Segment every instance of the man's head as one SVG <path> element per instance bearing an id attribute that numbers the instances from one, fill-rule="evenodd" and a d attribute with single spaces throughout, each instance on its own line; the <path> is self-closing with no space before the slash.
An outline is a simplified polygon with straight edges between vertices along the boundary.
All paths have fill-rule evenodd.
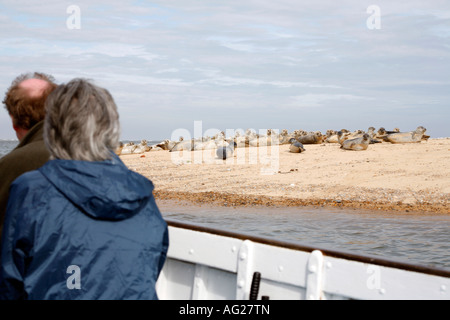
<path id="1" fill-rule="evenodd" d="M 53 77 L 42 73 L 32 73 L 22 74 L 15 79 L 7 91 L 3 102 L 8 112 L 12 119 L 13 127 L 18 137 L 20 141 L 26 133 L 36 124 L 44 119 L 45 115 L 45 102 L 48 96 L 57 86 L 54 82 Z"/>

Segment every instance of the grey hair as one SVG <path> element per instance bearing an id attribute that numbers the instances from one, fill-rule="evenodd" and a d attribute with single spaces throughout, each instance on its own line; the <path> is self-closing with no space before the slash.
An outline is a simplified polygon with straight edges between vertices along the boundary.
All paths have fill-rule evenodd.
<path id="1" fill-rule="evenodd" d="M 112 151 L 119 146 L 120 130 L 119 117 L 116 104 L 108 91 L 93 84 L 85 79 L 74 79 L 68 83 L 58 86 L 49 96 L 46 101 L 46 115 L 44 125 L 44 141 L 52 159 L 59 159 L 93 161 L 103 161 L 112 157 Z"/>

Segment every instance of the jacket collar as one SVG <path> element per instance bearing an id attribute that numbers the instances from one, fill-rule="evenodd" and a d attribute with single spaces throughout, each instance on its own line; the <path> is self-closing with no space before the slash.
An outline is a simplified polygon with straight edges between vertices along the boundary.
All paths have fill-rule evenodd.
<path id="1" fill-rule="evenodd" d="M 35 141 L 43 140 L 43 129 L 44 121 L 40 121 L 32 127 L 20 142 L 16 148 L 19 148 L 32 142 Z"/>

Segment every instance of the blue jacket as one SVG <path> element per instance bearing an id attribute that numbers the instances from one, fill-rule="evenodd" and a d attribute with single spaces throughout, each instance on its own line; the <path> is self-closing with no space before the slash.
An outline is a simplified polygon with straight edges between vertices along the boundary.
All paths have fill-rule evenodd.
<path id="1" fill-rule="evenodd" d="M 65 160 L 51 160 L 39 169 L 24 174 L 15 180 L 11 187 L 2 237 L 0 279 L 0 299 L 157 299 L 155 283 L 165 261 L 168 247 L 168 230 L 152 195 L 153 185 L 150 180 L 130 170 L 115 155 L 111 160 L 96 162 Z"/>

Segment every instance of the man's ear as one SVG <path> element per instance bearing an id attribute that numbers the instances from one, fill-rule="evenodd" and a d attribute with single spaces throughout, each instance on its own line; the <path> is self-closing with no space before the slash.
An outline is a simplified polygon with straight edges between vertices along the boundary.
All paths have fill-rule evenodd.
<path id="1" fill-rule="evenodd" d="M 14 119 L 11 117 L 12 121 L 12 126 L 15 132 L 16 130 L 16 133 L 18 129 L 19 131 L 19 128 L 15 123 Z"/>
<path id="2" fill-rule="evenodd" d="M 10 115 L 12 123 L 13 128 L 16 133 L 16 135 L 19 141 L 21 141 L 28 131 L 28 130 L 22 128 L 17 125 L 15 120 L 13 116 L 11 115 Z"/>

